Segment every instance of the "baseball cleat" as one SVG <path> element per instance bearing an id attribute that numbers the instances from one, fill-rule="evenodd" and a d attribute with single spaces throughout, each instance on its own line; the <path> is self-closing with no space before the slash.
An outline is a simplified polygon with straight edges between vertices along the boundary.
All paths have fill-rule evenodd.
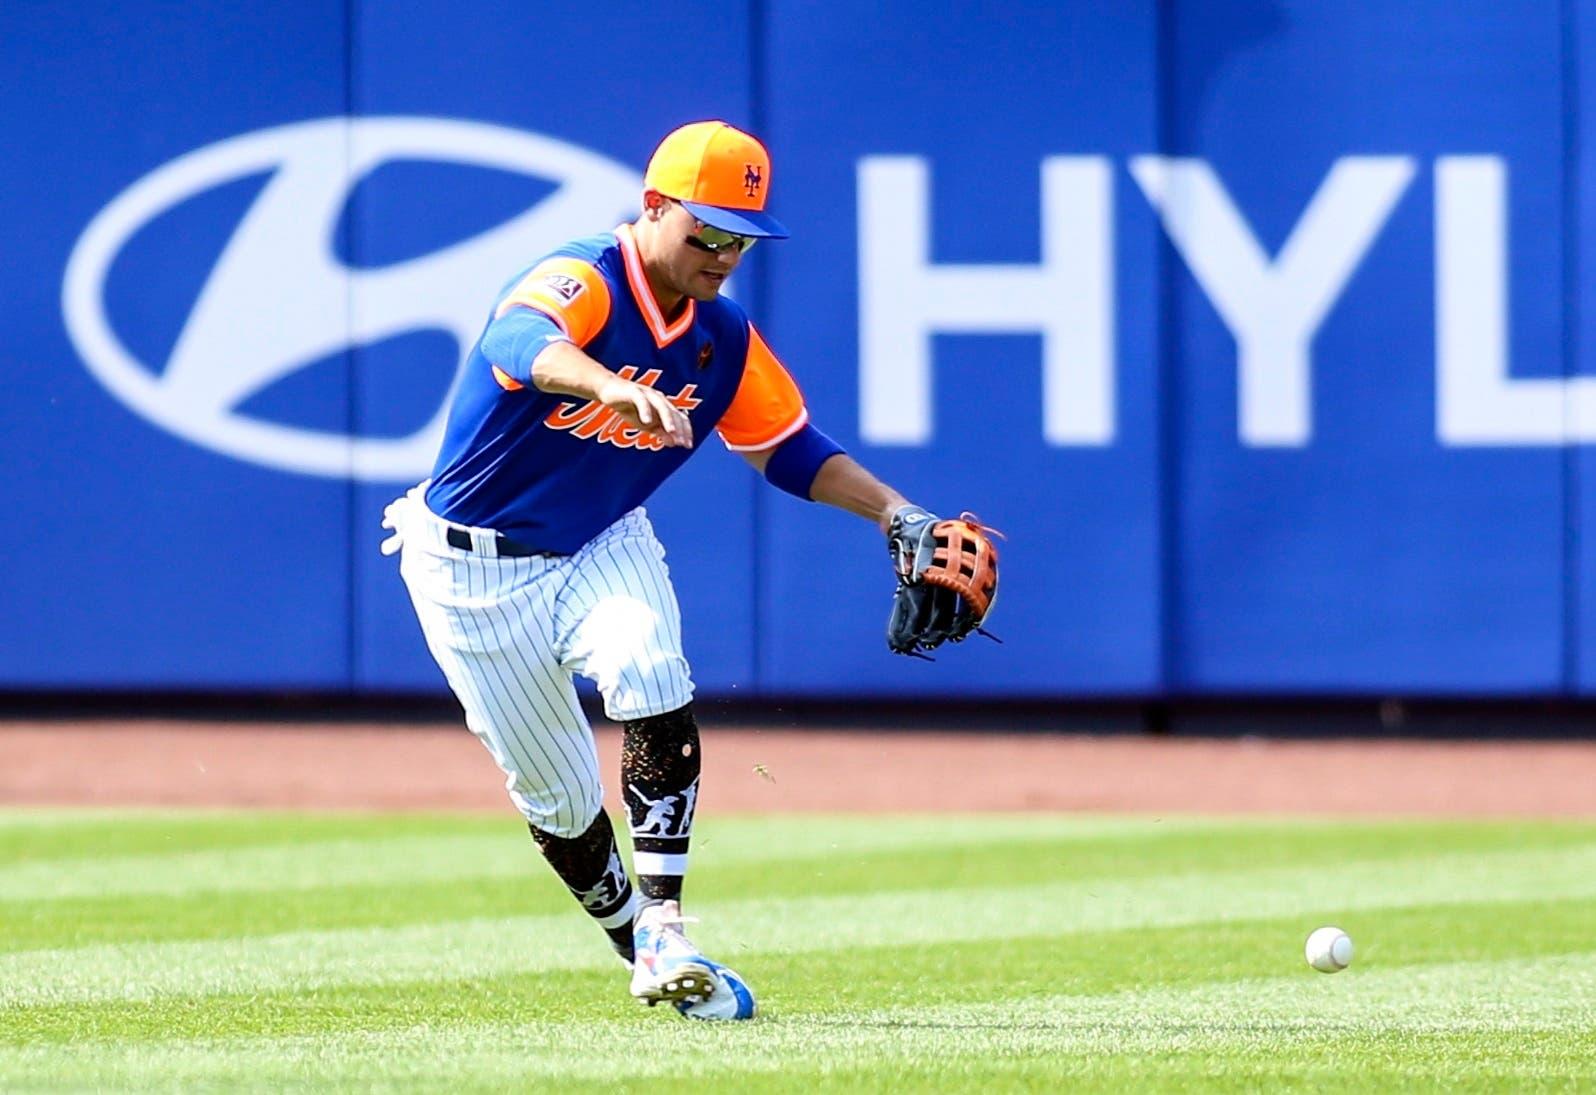
<path id="1" fill-rule="evenodd" d="M 754 1018 L 758 1011 L 757 1002 L 747 982 L 734 970 L 711 961 L 710 965 L 717 979 L 717 985 L 708 998 L 691 1002 L 678 1002 L 673 1005 L 678 1012 L 686 1018 L 704 1021 L 740 1021 Z"/>
<path id="2" fill-rule="evenodd" d="M 649 1006 L 665 1001 L 674 1005 L 691 1004 L 710 999 L 718 984 L 713 963 L 699 952 L 680 929 L 680 925 L 695 920 L 681 915 L 675 901 L 646 908 L 639 914 L 634 931 L 635 959 L 630 991 L 635 998 Z"/>

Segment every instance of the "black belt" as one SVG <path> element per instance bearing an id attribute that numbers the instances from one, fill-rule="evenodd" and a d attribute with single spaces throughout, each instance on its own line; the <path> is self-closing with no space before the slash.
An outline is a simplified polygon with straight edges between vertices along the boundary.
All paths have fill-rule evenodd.
<path id="1" fill-rule="evenodd" d="M 549 556 L 559 554 L 529 547 L 501 535 L 495 533 L 494 540 L 496 555 L 503 557 L 516 557 Z M 470 534 L 464 529 L 449 527 L 446 533 L 447 544 L 455 548 L 468 551 L 475 550 Z"/>

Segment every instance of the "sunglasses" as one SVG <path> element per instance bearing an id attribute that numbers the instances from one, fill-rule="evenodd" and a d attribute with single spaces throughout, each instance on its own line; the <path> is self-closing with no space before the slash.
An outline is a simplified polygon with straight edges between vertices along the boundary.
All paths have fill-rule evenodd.
<path id="1" fill-rule="evenodd" d="M 734 234 L 695 220 L 695 227 L 685 240 L 688 245 L 706 253 L 717 254 L 727 251 L 746 253 L 755 243 L 758 237 Z"/>

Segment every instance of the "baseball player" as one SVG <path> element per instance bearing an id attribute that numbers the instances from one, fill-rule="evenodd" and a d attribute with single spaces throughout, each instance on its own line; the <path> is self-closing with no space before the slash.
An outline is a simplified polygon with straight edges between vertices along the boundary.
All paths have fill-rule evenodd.
<path id="1" fill-rule="evenodd" d="M 556 249 L 507 282 L 464 366 L 432 477 L 387 507 L 385 554 L 402 549 L 400 568 L 427 643 L 476 733 L 505 774 L 508 792 L 550 865 L 632 969 L 631 995 L 651 1005 L 664 1000 L 692 1016 L 720 990 L 719 969 L 685 937 L 680 904 L 702 762 L 678 607 L 664 558 L 642 504 L 711 429 L 773 484 L 799 497 L 837 506 L 875 521 L 887 532 L 900 579 L 888 641 L 903 653 L 963 637 L 984 616 L 996 576 L 982 589 L 937 584 L 933 526 L 952 526 L 985 543 L 978 525 L 936 520 L 868 472 L 811 423 L 798 387 L 745 312 L 719 291 L 757 239 L 787 237 L 786 229 L 765 210 L 772 164 L 761 142 L 721 121 L 687 124 L 666 136 L 649 162 L 636 221 Z M 626 872 L 603 800 L 593 738 L 573 686 L 575 673 L 595 682 L 608 718 L 624 726 L 620 782 L 634 848 L 635 889 Z M 725 1016 L 746 1018 L 752 1003 Z"/>

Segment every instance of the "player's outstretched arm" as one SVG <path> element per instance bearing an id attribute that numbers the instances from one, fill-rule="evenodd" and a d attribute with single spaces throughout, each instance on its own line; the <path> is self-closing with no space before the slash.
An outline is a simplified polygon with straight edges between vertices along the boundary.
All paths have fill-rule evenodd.
<path id="1" fill-rule="evenodd" d="M 531 367 L 531 381 L 540 391 L 595 400 L 614 412 L 630 425 L 660 436 L 669 445 L 693 446 L 692 425 L 685 412 L 676 407 L 659 391 L 622 378 L 570 342 L 552 342 L 538 354 Z"/>
<path id="2" fill-rule="evenodd" d="M 997 554 L 986 529 L 967 514 L 956 520 L 941 520 L 930 512 L 907 501 L 901 493 L 882 482 L 844 452 L 836 452 L 821 463 L 809 487 L 808 498 L 874 520 L 885 536 L 898 581 L 887 628 L 888 647 L 896 653 L 919 656 L 947 641 L 957 642 L 981 627 L 995 599 L 997 582 Z M 741 454 L 763 475 L 776 449 Z"/>
<path id="3" fill-rule="evenodd" d="M 878 479 L 846 453 L 837 453 L 822 462 L 809 488 L 809 497 L 813 500 L 859 515 L 877 523 L 883 533 L 887 532 L 894 513 L 909 502 L 903 495 Z M 773 450 L 742 453 L 756 470 L 763 474 Z"/>
<path id="4" fill-rule="evenodd" d="M 879 480 L 849 455 L 843 453 L 830 458 L 821 466 L 811 487 L 811 497 L 816 501 L 874 520 L 885 534 L 895 511 L 910 503 L 901 493 Z"/>

